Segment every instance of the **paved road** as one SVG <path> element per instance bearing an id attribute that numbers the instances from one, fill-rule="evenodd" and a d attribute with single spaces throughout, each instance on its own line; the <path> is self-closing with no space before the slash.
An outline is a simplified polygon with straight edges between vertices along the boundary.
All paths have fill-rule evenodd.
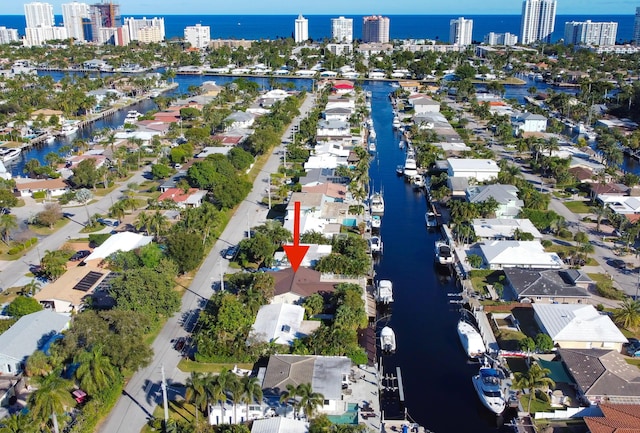
<path id="1" fill-rule="evenodd" d="M 265 195 L 267 185 L 263 179 L 276 172 L 280 163 L 280 153 L 284 149 L 281 145 L 272 154 L 255 180 L 252 190 L 248 196 L 239 206 L 234 215 L 196 274 L 191 284 L 183 297 L 180 312 L 169 319 L 152 345 L 154 355 L 150 364 L 133 375 L 127 385 L 123 394 L 109 416 L 101 426 L 100 431 L 106 433 L 138 433 L 152 415 L 156 405 L 162 404 L 162 395 L 160 385 L 163 366 L 169 387 L 169 397 L 181 392 L 181 387 L 187 376 L 176 367 L 181 357 L 180 353 L 172 348 L 171 340 L 189 335 L 187 329 L 193 325 L 199 312 L 218 286 L 222 273 L 227 271 L 228 262 L 218 253 L 225 247 L 240 242 L 248 228 L 261 224 L 266 220 L 268 208 L 260 203 Z M 313 95 L 309 93 L 300 110 L 300 115 L 294 119 L 283 137 L 289 137 L 302 118 L 306 117 L 315 102 Z"/>

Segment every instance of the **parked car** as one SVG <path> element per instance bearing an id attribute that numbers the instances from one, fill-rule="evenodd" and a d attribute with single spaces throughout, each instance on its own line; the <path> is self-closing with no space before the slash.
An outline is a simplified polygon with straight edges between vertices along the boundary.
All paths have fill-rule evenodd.
<path id="1" fill-rule="evenodd" d="M 611 266 L 617 269 L 625 269 L 626 267 L 626 263 L 621 259 L 612 259 L 607 263 Z"/>
<path id="2" fill-rule="evenodd" d="M 228 248 L 227 249 L 225 252 L 223 257 L 228 260 L 230 260 L 234 259 L 239 250 L 239 247 L 236 245 Z"/>
<path id="3" fill-rule="evenodd" d="M 91 254 L 91 251 L 87 250 L 78 250 L 70 259 L 70 261 L 78 261 L 82 260 L 87 257 Z"/>
<path id="4" fill-rule="evenodd" d="M 107 226 L 117 227 L 120 224 L 118 220 L 114 219 L 104 218 L 99 218 L 98 217 L 97 222 Z"/>

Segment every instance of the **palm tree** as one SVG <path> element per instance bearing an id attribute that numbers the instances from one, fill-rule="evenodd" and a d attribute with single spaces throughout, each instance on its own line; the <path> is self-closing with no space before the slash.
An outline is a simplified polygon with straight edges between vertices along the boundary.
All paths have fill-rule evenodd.
<path id="1" fill-rule="evenodd" d="M 196 427 L 198 424 L 198 413 L 202 411 L 204 413 L 208 405 L 208 401 L 207 378 L 200 373 L 192 372 L 186 383 L 185 400 L 194 404 L 195 412 L 195 417 Z"/>
<path id="2" fill-rule="evenodd" d="M 89 394 L 94 394 L 107 387 L 112 381 L 119 376 L 109 358 L 103 354 L 103 349 L 101 345 L 94 345 L 90 351 L 84 351 L 77 355 L 74 361 L 79 364 L 77 369 L 75 375 L 79 381 L 81 387 Z"/>
<path id="3" fill-rule="evenodd" d="M 141 231 L 143 228 L 147 233 L 150 232 L 150 228 L 151 216 L 146 212 L 142 211 L 138 216 L 134 224 L 134 228 L 135 227 L 137 231 Z"/>
<path id="4" fill-rule="evenodd" d="M 248 418 L 249 410 L 249 404 L 253 402 L 261 403 L 263 396 L 263 392 L 257 377 L 253 376 L 246 376 L 242 378 L 242 384 L 244 389 L 244 393 L 246 405 L 246 413 Z"/>
<path id="5" fill-rule="evenodd" d="M 615 323 L 627 329 L 631 329 L 637 327 L 640 323 L 640 300 L 635 300 L 631 298 L 626 298 L 620 306 L 620 308 L 614 311 L 614 319 Z"/>
<path id="6" fill-rule="evenodd" d="M 150 217 L 149 226 L 150 224 L 150 230 L 154 233 L 157 238 L 166 231 L 169 223 L 165 215 L 157 211 Z"/>
<path id="7" fill-rule="evenodd" d="M 318 409 L 318 406 L 322 405 L 324 401 L 324 396 L 320 393 L 314 392 L 310 383 L 301 383 L 296 389 L 296 393 L 300 398 L 299 404 L 299 408 L 303 410 L 305 415 L 308 420 L 311 419 Z"/>
<path id="8" fill-rule="evenodd" d="M 280 403 L 284 403 L 285 405 L 292 404 L 294 411 L 297 407 L 297 402 L 296 398 L 297 394 L 296 386 L 292 384 L 286 384 L 286 390 L 282 391 L 279 399 Z"/>
<path id="9" fill-rule="evenodd" d="M 14 229 L 18 228 L 17 220 L 15 216 L 10 214 L 2 214 L 0 217 L 0 235 L 4 243 L 8 245 L 8 241 L 9 233 Z"/>
<path id="10" fill-rule="evenodd" d="M 59 429 L 57 415 L 65 412 L 66 408 L 75 404 L 71 394 L 73 387 L 73 383 L 63 378 L 59 375 L 59 371 L 54 371 L 40 380 L 38 384 L 38 389 L 32 393 L 29 399 L 29 407 L 34 418 L 46 424 L 51 417 L 54 433 L 59 433 Z"/>
<path id="11" fill-rule="evenodd" d="M 230 393 L 233 404 L 234 418 L 234 423 L 238 423 L 237 414 L 237 404 L 244 402 L 244 386 L 240 379 L 234 374 L 230 374 L 228 378 L 227 388 Z"/>
<path id="12" fill-rule="evenodd" d="M 526 373 L 518 372 L 515 373 L 514 387 L 529 391 L 528 413 L 529 412 L 533 395 L 537 389 L 549 388 L 555 386 L 555 382 L 551 378 L 547 377 L 550 372 L 549 369 L 540 367 L 539 363 L 534 363 Z"/>
<path id="13" fill-rule="evenodd" d="M 608 214 L 609 210 L 609 208 L 598 202 L 598 204 L 592 208 L 592 212 L 595 214 L 596 218 L 596 229 L 599 233 L 600 231 L 600 225 L 602 221 L 603 218 Z"/>
<path id="14" fill-rule="evenodd" d="M 28 414 L 18 413 L 11 416 L 0 421 L 0 433 L 36 433 L 36 427 L 33 422 L 31 418 Z"/>

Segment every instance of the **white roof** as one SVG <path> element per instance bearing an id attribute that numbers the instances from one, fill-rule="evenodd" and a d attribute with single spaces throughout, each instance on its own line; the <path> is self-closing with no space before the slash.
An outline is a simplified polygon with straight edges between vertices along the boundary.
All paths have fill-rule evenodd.
<path id="1" fill-rule="evenodd" d="M 251 433 L 308 433 L 308 423 L 304 421 L 288 418 L 282 416 L 273 417 L 264 419 L 254 420 L 251 429 Z"/>
<path id="2" fill-rule="evenodd" d="M 227 155 L 231 149 L 231 147 L 229 146 L 212 146 L 210 147 L 205 147 L 197 156 L 197 158 L 205 158 L 211 155 L 218 154 Z"/>
<path id="3" fill-rule="evenodd" d="M 47 342 L 45 337 L 56 334 L 67 328 L 71 317 L 47 310 L 42 310 L 37 312 L 23 316 L 13 325 L 6 331 L 0 335 L 0 354 L 5 357 L 12 358 L 19 362 L 23 361 L 35 351 L 42 348 L 43 344 Z"/>
<path id="4" fill-rule="evenodd" d="M 501 170 L 495 160 L 488 159 L 470 159 L 454 158 L 450 158 L 446 160 L 453 171 L 475 171 L 498 172 Z"/>
<path id="5" fill-rule="evenodd" d="M 539 241 L 521 241 L 502 240 L 483 243 L 479 245 L 486 260 L 490 265 L 513 266 L 520 266 L 542 268 L 556 268 L 561 267 L 563 263 L 557 254 L 553 253 L 546 253 L 543 247 Z"/>
<path id="6" fill-rule="evenodd" d="M 477 236 L 483 238 L 512 237 L 515 230 L 517 229 L 523 232 L 531 233 L 535 239 L 541 239 L 542 235 L 529 219 L 473 219 L 473 225 L 474 231 Z"/>
<path id="7" fill-rule="evenodd" d="M 615 343 L 624 343 L 628 341 L 608 316 L 599 313 L 592 305 L 576 304 L 543 304 L 533 303 L 534 312 L 546 331 L 554 341 L 606 342 Z"/>
<path id="8" fill-rule="evenodd" d="M 263 342 L 268 343 L 272 341 L 278 344 L 291 345 L 298 336 L 304 315 L 304 308 L 298 305 L 284 304 L 273 304 L 263 305 L 259 310 L 249 336 L 249 341 L 254 342 Z"/>
<path id="9" fill-rule="evenodd" d="M 120 232 L 110 237 L 101 245 L 92 252 L 85 260 L 86 261 L 97 259 L 103 259 L 118 251 L 130 251 L 148 244 L 152 241 L 153 237 L 130 232 Z"/>

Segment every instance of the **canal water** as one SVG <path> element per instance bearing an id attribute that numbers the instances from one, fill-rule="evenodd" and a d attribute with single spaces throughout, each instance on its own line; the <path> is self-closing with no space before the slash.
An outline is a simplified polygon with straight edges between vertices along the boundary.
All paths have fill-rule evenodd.
<path id="1" fill-rule="evenodd" d="M 509 431 L 507 426 L 499 427 L 507 420 L 499 419 L 482 406 L 475 392 L 471 379 L 478 369 L 478 363 L 469 363 L 457 335 L 456 326 L 460 316 L 458 304 L 448 303 L 452 299 L 458 299 L 447 294 L 459 292 L 450 272 L 434 265 L 434 244 L 441 236 L 439 230 L 427 229 L 424 217 L 427 207 L 425 192 L 416 191 L 395 172 L 396 166 L 404 163 L 405 152 L 398 147 L 399 135 L 391 129 L 393 114 L 389 95 L 394 89 L 387 83 L 369 82 L 363 87 L 372 93 L 372 115 L 377 136 L 377 154 L 370 167 L 371 188 L 383 191 L 385 206 L 380 232 L 385 251 L 375 267 L 376 279 L 388 279 L 393 282 L 394 298 L 390 320 L 385 322 L 396 332 L 397 348 L 396 354 L 384 356 L 382 362 L 385 375 L 394 374 L 399 366 L 403 380 L 407 414 L 411 419 L 436 433 L 454 432 L 482 432 Z"/>

